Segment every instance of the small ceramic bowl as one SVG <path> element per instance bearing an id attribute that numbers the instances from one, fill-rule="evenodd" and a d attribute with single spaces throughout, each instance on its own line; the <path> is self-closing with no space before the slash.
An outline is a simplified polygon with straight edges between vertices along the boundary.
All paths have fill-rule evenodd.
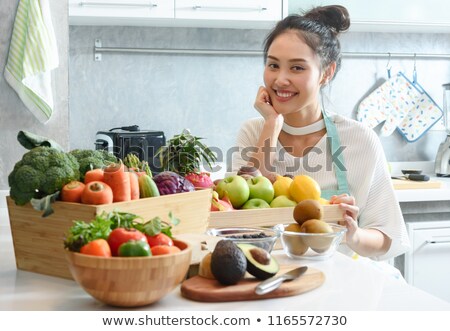
<path id="1" fill-rule="evenodd" d="M 207 234 L 229 240 L 231 240 L 237 244 L 252 244 L 256 246 L 260 247 L 264 249 L 270 253 L 272 250 L 276 241 L 279 237 L 280 234 L 278 230 L 268 228 L 256 227 L 228 227 L 226 228 L 212 228 L 207 231 Z"/>
<path id="2" fill-rule="evenodd" d="M 287 231 L 284 229 L 290 224 L 279 224 L 275 226 L 276 230 L 280 231 L 280 236 L 284 252 L 291 258 L 298 259 L 296 258 L 317 260 L 320 259 L 327 259 L 333 255 L 340 244 L 347 230 L 345 227 L 335 224 L 329 224 L 334 232 L 330 233 L 307 233 Z"/>

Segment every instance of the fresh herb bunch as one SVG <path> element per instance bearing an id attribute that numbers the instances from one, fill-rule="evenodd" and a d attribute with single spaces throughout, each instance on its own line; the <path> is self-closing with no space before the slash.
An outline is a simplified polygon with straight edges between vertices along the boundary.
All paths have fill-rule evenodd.
<path id="1" fill-rule="evenodd" d="M 204 139 L 204 138 L 193 136 L 188 129 L 184 129 L 182 133 L 174 136 L 174 137 L 167 141 L 166 145 L 161 147 L 156 154 L 159 158 L 163 169 L 167 171 L 172 171 L 177 173 L 182 176 L 191 173 L 196 173 L 200 172 L 200 166 L 202 161 L 206 162 L 211 169 L 213 167 L 212 163 L 216 161 L 217 157 L 210 149 L 199 140 Z"/>
<path id="2" fill-rule="evenodd" d="M 107 239 L 109 235 L 112 230 L 111 228 L 112 222 L 108 217 L 107 213 L 103 212 L 102 214 L 96 216 L 94 220 L 88 223 L 80 220 L 74 221 L 74 225 L 70 228 L 68 236 L 64 239 L 64 247 L 72 251 L 79 252 L 82 246 L 94 240 L 99 239 Z"/>

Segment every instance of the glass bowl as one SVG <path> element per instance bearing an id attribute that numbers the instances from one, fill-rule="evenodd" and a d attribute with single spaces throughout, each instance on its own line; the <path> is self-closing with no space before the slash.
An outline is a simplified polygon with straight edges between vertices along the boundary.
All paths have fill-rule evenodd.
<path id="1" fill-rule="evenodd" d="M 227 227 L 225 228 L 212 228 L 207 230 L 207 234 L 229 240 L 231 240 L 237 244 L 252 244 L 259 247 L 265 249 L 269 254 L 272 250 L 277 239 L 279 238 L 280 234 L 278 230 L 272 228 L 254 227 Z"/>
<path id="2" fill-rule="evenodd" d="M 309 233 L 286 231 L 285 228 L 290 224 L 279 224 L 274 227 L 274 229 L 280 232 L 280 236 L 284 252 L 291 258 L 298 259 L 307 259 L 314 260 L 327 259 L 333 255 L 340 244 L 347 230 L 345 227 L 335 224 L 329 224 L 333 231 L 332 233 Z"/>

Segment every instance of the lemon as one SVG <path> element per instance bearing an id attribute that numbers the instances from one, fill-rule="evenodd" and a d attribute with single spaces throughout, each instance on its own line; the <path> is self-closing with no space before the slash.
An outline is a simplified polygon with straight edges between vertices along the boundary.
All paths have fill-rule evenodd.
<path id="1" fill-rule="evenodd" d="M 320 204 L 323 205 L 330 205 L 330 204 L 329 200 L 326 199 L 321 197 L 319 200 Z"/>
<path id="2" fill-rule="evenodd" d="M 275 181 L 273 184 L 274 192 L 274 196 L 277 197 L 282 195 L 286 196 L 290 199 L 292 198 L 289 192 L 289 188 L 293 180 L 292 178 L 286 177 L 279 175 L 278 174 Z"/>
<path id="3" fill-rule="evenodd" d="M 299 202 L 308 199 L 316 200 L 320 200 L 321 196 L 321 190 L 319 185 L 314 179 L 309 176 L 305 175 L 299 175 L 295 176 L 289 188 L 289 192 L 292 198 L 297 202 Z"/>

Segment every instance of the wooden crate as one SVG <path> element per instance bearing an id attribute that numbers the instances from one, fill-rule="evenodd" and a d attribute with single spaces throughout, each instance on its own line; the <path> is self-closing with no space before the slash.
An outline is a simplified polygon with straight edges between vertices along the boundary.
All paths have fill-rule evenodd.
<path id="1" fill-rule="evenodd" d="M 283 208 L 270 208 L 241 210 L 237 210 L 222 212 L 210 212 L 209 228 L 245 226 L 253 227 L 257 226 L 265 227 L 274 226 L 281 223 L 291 223 L 295 222 L 293 218 L 293 207 L 287 207 Z M 334 222 L 342 219 L 342 211 L 340 210 L 338 205 L 324 205 L 324 213 L 323 220 L 327 222 Z"/>
<path id="2" fill-rule="evenodd" d="M 41 217 L 42 213 L 33 209 L 31 205 L 17 206 L 11 198 L 7 196 L 7 202 L 14 247 L 17 268 L 23 270 L 65 278 L 72 279 L 65 257 L 63 244 L 64 236 L 72 225 L 74 220 L 90 221 L 98 214 L 115 210 L 133 213 L 143 217 L 145 221 L 157 216 L 167 221 L 169 210 L 176 217 L 180 219 L 180 224 L 172 228 L 173 235 L 185 233 L 204 233 L 208 226 L 212 194 L 212 190 L 201 190 L 193 192 L 177 194 L 97 206 L 62 202 L 58 201 L 53 204 L 54 213 L 46 218 Z"/>

